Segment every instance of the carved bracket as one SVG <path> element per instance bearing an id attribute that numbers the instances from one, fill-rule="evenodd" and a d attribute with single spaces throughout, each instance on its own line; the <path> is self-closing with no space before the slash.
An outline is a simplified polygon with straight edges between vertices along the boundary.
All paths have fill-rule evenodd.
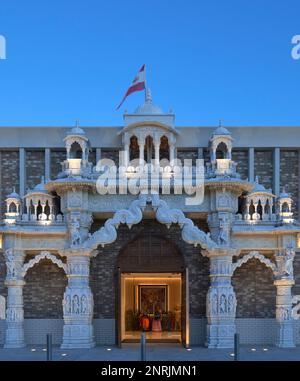
<path id="1" fill-rule="evenodd" d="M 139 198 L 131 203 L 129 208 L 127 209 L 118 210 L 113 217 L 107 220 L 103 226 L 86 240 L 83 245 L 84 248 L 89 248 L 96 251 L 97 246 L 112 243 L 117 239 L 117 229 L 120 223 L 126 224 L 130 229 L 132 225 L 138 224 L 141 221 L 143 216 L 142 211 L 146 206 L 151 204 L 152 208 L 156 211 L 156 219 L 161 223 L 170 228 L 171 224 L 178 223 L 182 231 L 182 237 L 185 242 L 195 245 L 195 246 L 200 245 L 205 249 L 216 248 L 217 244 L 211 239 L 209 234 L 207 234 L 194 225 L 193 221 L 186 217 L 182 211 L 178 209 L 170 209 L 170 208 L 165 201 L 159 199 L 159 195 L 148 195 L 140 194 Z"/>

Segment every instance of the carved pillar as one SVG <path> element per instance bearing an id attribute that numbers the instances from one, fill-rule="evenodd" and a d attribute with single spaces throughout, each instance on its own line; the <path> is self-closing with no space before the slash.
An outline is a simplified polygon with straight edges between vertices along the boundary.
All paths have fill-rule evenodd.
<path id="1" fill-rule="evenodd" d="M 293 262 L 295 255 L 294 248 L 287 248 L 282 252 L 276 253 L 275 257 L 277 265 L 277 272 L 274 284 L 277 290 L 276 299 L 276 317 L 278 328 L 276 343 L 277 347 L 283 347 L 287 348 L 295 346 L 293 329 L 292 308 L 292 298 L 291 289 L 294 284 L 293 269 Z"/>
<path id="2" fill-rule="evenodd" d="M 145 145 L 140 143 L 139 146 L 139 165 L 142 166 L 144 165 L 144 151 Z"/>
<path id="3" fill-rule="evenodd" d="M 156 140 L 154 141 L 155 153 L 155 167 L 158 167 L 159 166 L 160 158 L 160 140 Z"/>
<path id="4" fill-rule="evenodd" d="M 7 298 L 6 321 L 6 334 L 4 348 L 20 348 L 25 347 L 24 332 L 24 321 L 23 298 L 23 287 L 25 284 L 23 277 L 22 270 L 25 255 L 23 251 L 18 250 L 8 249 L 5 253 L 7 272 L 5 283 L 8 290 Z"/>
<path id="5" fill-rule="evenodd" d="M 173 163 L 175 158 L 175 146 L 174 144 L 170 144 L 169 149 L 169 155 L 170 163 L 174 164 Z"/>
<path id="6" fill-rule="evenodd" d="M 286 348 L 290 348 L 295 347 L 293 328 L 292 309 L 292 298 L 291 289 L 295 282 L 293 280 L 285 279 L 281 279 L 279 280 L 275 280 L 274 284 L 275 284 L 277 290 L 276 299 L 276 318 L 278 326 L 277 336 L 276 341 L 276 346 Z"/>
<path id="7" fill-rule="evenodd" d="M 65 291 L 63 301 L 64 326 L 63 329 L 63 340 L 61 348 L 65 349 L 78 348 L 93 348 L 95 345 L 92 321 L 93 315 L 93 296 L 89 284 L 89 270 L 90 258 L 88 253 L 85 253 L 82 248 L 81 250 L 69 250 L 63 254 L 68 256 L 67 262 L 68 274 L 68 284 Z"/>
<path id="8" fill-rule="evenodd" d="M 215 249 L 209 250 L 210 264 L 210 278 L 211 284 L 207 296 L 206 310 L 208 323 L 207 328 L 207 346 L 210 348 L 232 348 L 234 345 L 234 335 L 236 331 L 235 323 L 236 305 L 236 300 L 235 293 L 231 284 L 232 268 L 232 257 L 235 253 L 235 251 L 231 249 Z"/>
<path id="9" fill-rule="evenodd" d="M 128 167 L 130 159 L 129 156 L 129 144 L 125 144 L 124 149 L 124 166 L 127 167 Z"/>

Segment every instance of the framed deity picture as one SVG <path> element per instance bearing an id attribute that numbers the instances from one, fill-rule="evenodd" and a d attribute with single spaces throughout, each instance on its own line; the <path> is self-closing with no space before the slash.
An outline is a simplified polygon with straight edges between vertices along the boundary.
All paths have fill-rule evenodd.
<path id="1" fill-rule="evenodd" d="M 164 313 L 168 311 L 168 285 L 138 285 L 139 297 L 139 311 L 146 314 L 154 314 L 157 307 Z"/>

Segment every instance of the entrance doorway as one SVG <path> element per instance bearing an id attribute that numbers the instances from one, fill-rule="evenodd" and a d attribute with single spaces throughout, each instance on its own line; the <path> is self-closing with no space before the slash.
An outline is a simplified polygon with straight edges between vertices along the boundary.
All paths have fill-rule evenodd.
<path id="1" fill-rule="evenodd" d="M 182 273 L 122 273 L 121 278 L 121 341 L 126 342 L 139 341 L 141 332 L 145 332 L 147 341 L 164 342 L 182 342 Z"/>
<path id="2" fill-rule="evenodd" d="M 140 341 L 141 332 L 145 332 L 147 341 L 158 342 L 176 342 L 189 346 L 189 322 L 188 273 L 185 267 L 182 254 L 175 244 L 161 236 L 149 231 L 144 234 L 140 234 L 120 251 L 117 263 L 118 267 L 117 294 L 116 318 L 117 342 L 120 346 L 122 342 L 135 342 Z"/>

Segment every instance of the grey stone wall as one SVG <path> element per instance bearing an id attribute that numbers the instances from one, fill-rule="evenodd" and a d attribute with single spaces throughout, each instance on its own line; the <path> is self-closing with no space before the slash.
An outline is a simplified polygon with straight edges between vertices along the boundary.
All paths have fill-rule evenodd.
<path id="1" fill-rule="evenodd" d="M 63 270 L 49 260 L 48 259 L 43 259 L 28 271 L 25 277 L 24 296 L 24 317 L 32 319 L 60 319 L 63 317 L 62 304 L 63 296 L 67 283 L 67 279 Z"/>
<path id="2" fill-rule="evenodd" d="M 237 150 L 235 148 L 232 152 L 232 160 L 236 162 L 237 162 L 237 170 L 239 174 L 240 174 L 242 179 L 244 179 L 248 178 L 248 150 Z"/>
<path id="3" fill-rule="evenodd" d="M 111 244 L 99 249 L 99 254 L 91 260 L 91 273 L 90 282 L 94 297 L 94 318 L 115 318 L 116 272 L 116 263 L 120 250 L 129 242 L 144 231 L 159 235 L 175 243 L 183 255 L 185 264 L 189 269 L 190 295 L 190 313 L 192 317 L 205 316 L 206 310 L 206 296 L 209 285 L 209 260 L 201 255 L 200 249 L 186 243 L 182 240 L 179 226 L 171 226 L 169 230 L 164 226 L 155 221 L 149 220 L 145 220 L 141 223 L 134 226 L 129 230 L 126 226 L 120 226 L 118 230 L 118 237 L 116 241 Z M 99 228 L 99 223 L 97 227 L 94 224 L 94 229 Z"/>
<path id="4" fill-rule="evenodd" d="M 11 193 L 14 186 L 17 192 L 19 192 L 19 150 L 2 150 L 0 153 L 0 188 L 1 210 L 2 215 L 1 218 L 3 218 L 3 215 L 6 211 L 5 203 L 4 201 L 7 195 Z"/>
<path id="5" fill-rule="evenodd" d="M 251 259 L 235 271 L 232 278 L 232 284 L 236 293 L 237 303 L 237 309 L 236 318 L 275 318 L 276 298 L 276 288 L 273 283 L 274 281 L 272 271 L 259 261 L 256 259 Z"/>
<path id="6" fill-rule="evenodd" d="M 25 189 L 29 188 L 32 189 L 33 187 L 41 182 L 41 177 L 44 176 L 45 172 L 45 151 L 43 150 L 26 150 L 26 187 Z"/>
<path id="7" fill-rule="evenodd" d="M 66 151 L 65 149 L 61 150 L 57 150 L 51 149 L 50 160 L 50 175 L 51 179 L 56 179 L 59 172 L 60 173 L 62 171 L 62 167 L 61 163 L 66 159 Z"/>
<path id="8" fill-rule="evenodd" d="M 254 156 L 254 170 L 255 176 L 259 176 L 259 182 L 265 186 L 268 190 L 269 188 L 273 189 L 273 151 L 271 150 L 259 150 L 255 149 Z"/>
<path id="9" fill-rule="evenodd" d="M 294 217 L 297 218 L 298 216 L 298 204 L 299 182 L 299 150 L 280 150 L 280 183 L 281 191 L 283 186 L 285 186 L 287 192 L 291 193 L 292 199 L 293 201 L 292 206 L 292 210 L 294 213 Z"/>

